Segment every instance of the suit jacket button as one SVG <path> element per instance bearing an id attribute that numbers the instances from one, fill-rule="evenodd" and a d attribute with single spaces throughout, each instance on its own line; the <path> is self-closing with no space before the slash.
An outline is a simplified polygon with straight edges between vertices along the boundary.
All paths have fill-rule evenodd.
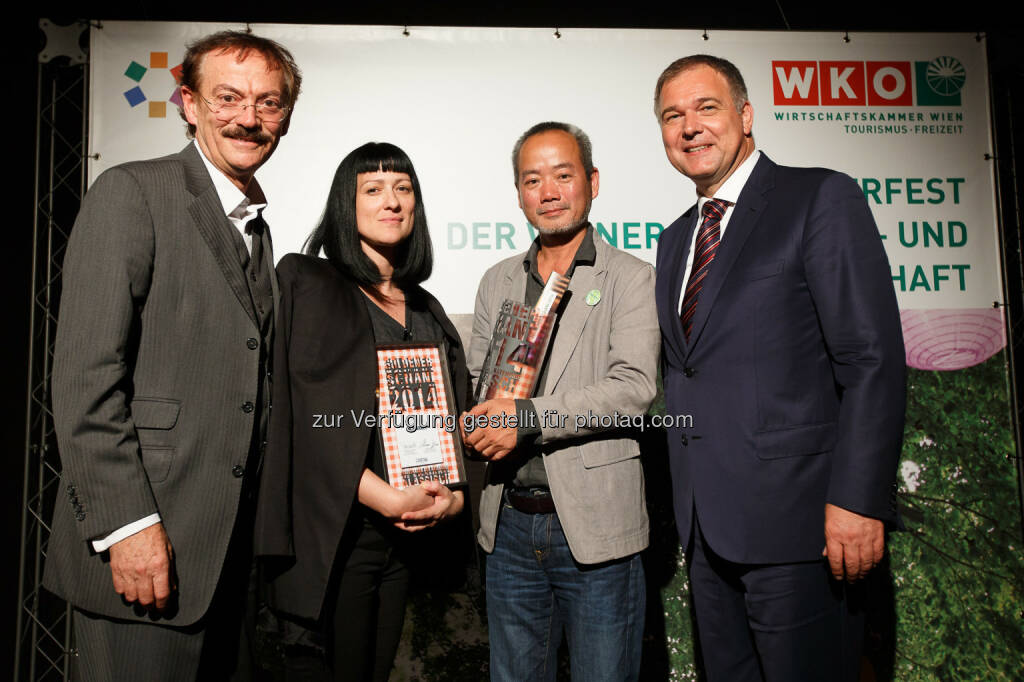
<path id="1" fill-rule="evenodd" d="M 692 367 L 687 367 L 683 368 L 683 373 L 685 377 L 689 378 L 693 377 L 696 372 Z"/>
<path id="2" fill-rule="evenodd" d="M 682 434 L 680 438 L 681 444 L 684 446 L 688 446 L 688 437 L 686 434 Z"/>
<path id="3" fill-rule="evenodd" d="M 241 478 L 244 474 L 244 470 L 243 466 L 239 465 L 235 465 L 232 469 L 233 476 L 237 478 Z"/>
<path id="4" fill-rule="evenodd" d="M 80 511 L 76 512 L 75 517 L 80 522 L 85 520 L 86 516 L 85 512 Z"/>
<path id="5" fill-rule="evenodd" d="M 250 401 L 246 401 L 241 407 L 242 411 L 246 413 L 252 413 L 254 410 L 254 404 Z"/>
<path id="6" fill-rule="evenodd" d="M 258 348 L 259 344 L 258 340 L 251 337 L 247 339 L 246 343 L 247 349 L 254 350 Z"/>

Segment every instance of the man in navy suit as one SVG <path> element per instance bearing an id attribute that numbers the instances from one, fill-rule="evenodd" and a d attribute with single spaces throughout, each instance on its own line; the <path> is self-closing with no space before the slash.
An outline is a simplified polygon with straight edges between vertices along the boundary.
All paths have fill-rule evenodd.
<path id="1" fill-rule="evenodd" d="M 863 627 L 856 584 L 883 558 L 885 525 L 896 521 L 895 476 L 902 435 L 905 400 L 905 363 L 899 315 L 886 254 L 865 198 L 854 180 L 830 169 L 781 167 L 756 150 L 752 133 L 753 112 L 741 74 L 728 60 L 697 54 L 675 61 L 659 77 L 654 105 L 669 163 L 696 184 L 698 201 L 663 233 L 658 249 L 656 295 L 662 338 L 667 413 L 693 415 L 692 427 L 669 429 L 669 445 L 677 525 L 688 559 L 700 646 L 709 681 L 856 679 Z"/>

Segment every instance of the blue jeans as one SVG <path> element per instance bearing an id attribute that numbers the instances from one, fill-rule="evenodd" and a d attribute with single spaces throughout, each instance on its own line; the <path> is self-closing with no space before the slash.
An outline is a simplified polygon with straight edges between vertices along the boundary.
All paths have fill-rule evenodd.
<path id="1" fill-rule="evenodd" d="M 490 680 L 497 682 L 519 682 L 555 679 L 558 651 L 564 627 L 568 640 L 572 679 L 581 682 L 636 680 L 639 676 L 645 608 L 645 583 L 639 554 L 596 565 L 582 565 L 573 560 L 557 514 L 525 514 L 504 503 L 502 507 L 496 533 L 495 549 L 486 562 L 486 592 L 490 647 Z"/>

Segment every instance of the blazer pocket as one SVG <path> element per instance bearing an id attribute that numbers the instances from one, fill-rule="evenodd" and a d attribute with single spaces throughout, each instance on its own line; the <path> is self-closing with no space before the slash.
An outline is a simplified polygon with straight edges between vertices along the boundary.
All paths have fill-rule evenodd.
<path id="1" fill-rule="evenodd" d="M 762 279 L 776 276 L 782 273 L 784 268 L 784 259 L 779 261 L 758 265 L 747 269 L 744 275 L 746 280 L 750 281 Z"/>
<path id="2" fill-rule="evenodd" d="M 757 455 L 762 459 L 774 459 L 790 457 L 816 455 L 833 450 L 837 439 L 837 427 L 835 422 L 827 422 L 759 432 L 755 433 L 754 438 Z"/>
<path id="3" fill-rule="evenodd" d="M 580 447 L 581 460 L 585 469 L 589 469 L 604 466 L 631 459 L 639 455 L 639 448 L 635 441 L 628 439 L 614 441 L 599 441 L 588 446 L 584 445 Z M 598 444 L 602 446 L 597 448 L 592 446 Z"/>
<path id="4" fill-rule="evenodd" d="M 171 399 L 155 398 L 137 398 L 130 403 L 133 422 L 137 428 L 142 428 L 168 430 L 175 426 L 180 412 L 180 401 Z"/>
<path id="5" fill-rule="evenodd" d="M 170 446 L 142 446 L 140 449 L 142 458 L 142 462 L 147 474 L 150 483 L 158 483 L 163 481 L 167 478 L 174 456 L 175 448 Z"/>

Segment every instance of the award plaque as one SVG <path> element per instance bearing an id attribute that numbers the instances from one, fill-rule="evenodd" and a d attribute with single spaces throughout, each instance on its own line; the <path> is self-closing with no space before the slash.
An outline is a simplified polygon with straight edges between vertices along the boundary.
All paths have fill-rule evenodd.
<path id="1" fill-rule="evenodd" d="M 476 402 L 496 398 L 528 399 L 533 396 L 535 386 L 546 351 L 556 316 L 556 310 L 569 284 L 570 279 L 556 272 L 552 272 L 535 306 L 529 307 L 523 303 L 507 299 L 502 303 L 475 391 Z"/>
<path id="2" fill-rule="evenodd" d="M 433 343 L 408 343 L 377 346 L 378 380 L 378 401 L 377 422 L 388 483 L 398 489 L 432 480 L 448 485 L 466 481 L 462 452 L 463 447 L 458 427 L 458 417 L 446 355 L 443 344 Z"/>

